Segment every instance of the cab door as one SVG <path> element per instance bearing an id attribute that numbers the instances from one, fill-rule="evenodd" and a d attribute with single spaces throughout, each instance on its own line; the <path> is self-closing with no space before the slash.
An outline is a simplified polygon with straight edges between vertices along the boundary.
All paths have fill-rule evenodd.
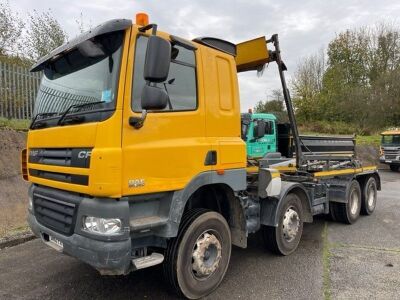
<path id="1" fill-rule="evenodd" d="M 276 128 L 274 120 L 266 120 L 266 124 L 267 122 L 265 137 L 264 135 L 263 140 L 265 152 L 266 153 L 276 152 L 278 150 L 277 149 Z"/>
<path id="2" fill-rule="evenodd" d="M 172 53 L 169 77 L 165 82 L 158 84 L 158 87 L 165 89 L 169 95 L 170 101 L 165 109 L 161 111 L 148 112 L 143 127 L 136 129 L 129 124 L 129 117 L 141 117 L 141 93 L 145 82 L 143 76 L 145 54 L 148 40 L 148 36 L 138 33 L 132 36 L 127 68 L 126 87 L 124 101 L 122 143 L 122 164 L 123 168 L 122 183 L 122 189 L 123 195 L 128 195 L 178 190 L 184 188 L 198 173 L 208 170 L 210 167 L 203 164 L 210 147 L 205 140 L 205 127 L 204 104 L 201 91 L 203 84 L 201 73 L 201 58 L 200 49 L 187 49 L 178 45 L 172 45 Z M 169 36 L 161 33 L 161 37 L 169 40 Z"/>

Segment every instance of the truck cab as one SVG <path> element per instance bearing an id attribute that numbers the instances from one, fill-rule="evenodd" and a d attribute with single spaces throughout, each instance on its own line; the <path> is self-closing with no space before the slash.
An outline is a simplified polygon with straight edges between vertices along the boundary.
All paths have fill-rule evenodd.
<path id="1" fill-rule="evenodd" d="M 389 165 L 392 171 L 398 171 L 400 167 L 400 129 L 391 129 L 381 133 L 380 158 L 381 163 Z"/>
<path id="2" fill-rule="evenodd" d="M 246 150 L 248 158 L 259 158 L 264 157 L 268 153 L 273 153 L 277 151 L 277 137 L 276 118 L 273 114 L 259 113 L 242 113 L 241 118 L 241 122 L 242 138 L 246 143 Z"/>

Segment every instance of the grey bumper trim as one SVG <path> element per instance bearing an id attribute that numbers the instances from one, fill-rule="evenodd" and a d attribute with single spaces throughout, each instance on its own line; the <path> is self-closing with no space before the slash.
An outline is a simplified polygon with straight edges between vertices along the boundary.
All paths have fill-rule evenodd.
<path id="1" fill-rule="evenodd" d="M 131 255 L 131 239 L 116 241 L 102 241 L 96 240 L 77 234 L 76 233 L 70 236 L 66 236 L 53 231 L 39 224 L 34 216 L 30 212 L 28 215 L 28 222 L 35 235 L 43 240 L 43 234 L 47 234 L 59 240 L 63 243 L 63 253 L 76 258 L 94 267 L 103 275 L 120 275 L 127 274 L 132 270 Z"/>

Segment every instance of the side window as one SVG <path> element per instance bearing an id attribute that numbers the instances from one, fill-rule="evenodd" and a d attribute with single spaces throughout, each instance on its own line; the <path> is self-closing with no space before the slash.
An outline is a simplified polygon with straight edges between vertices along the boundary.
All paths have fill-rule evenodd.
<path id="1" fill-rule="evenodd" d="M 269 120 L 264 120 L 265 124 L 266 124 L 265 129 L 265 130 L 264 134 L 266 135 L 270 135 L 274 134 L 274 122 Z M 254 130 L 257 124 L 258 120 L 254 120 L 253 123 L 253 130 Z"/>
<path id="2" fill-rule="evenodd" d="M 195 56 L 194 51 L 176 45 L 172 47 L 171 63 L 168 78 L 164 83 L 159 83 L 158 86 L 165 89 L 169 95 L 170 101 L 164 111 L 180 111 L 195 110 L 197 107 L 197 94 L 196 77 Z M 141 111 L 141 93 L 145 83 L 143 76 L 145 56 L 148 38 L 144 36 L 139 36 L 137 39 L 135 55 L 133 83 L 132 102 L 132 109 L 137 112 Z"/>
<path id="3" fill-rule="evenodd" d="M 267 121 L 266 124 L 267 122 L 266 126 L 267 124 L 266 129 L 266 133 L 264 134 L 270 135 L 274 134 L 274 123 L 271 121 Z"/>

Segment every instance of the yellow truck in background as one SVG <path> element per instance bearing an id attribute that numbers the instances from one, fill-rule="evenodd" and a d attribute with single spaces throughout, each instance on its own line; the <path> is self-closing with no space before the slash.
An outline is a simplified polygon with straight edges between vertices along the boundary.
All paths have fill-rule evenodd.
<path id="1" fill-rule="evenodd" d="M 368 215 L 374 212 L 381 179 L 375 167 L 363 167 L 355 157 L 354 150 L 329 154 L 309 151 L 302 145 L 298 134 L 295 117 L 284 74 L 286 67 L 281 58 L 278 36 L 263 37 L 237 44 L 215 38 L 205 37 L 189 40 L 159 31 L 156 24 L 149 24 L 146 14 L 139 14 L 134 25 L 131 20 L 119 19 L 105 22 L 53 51 L 33 65 L 32 71 L 44 71 L 35 106 L 35 116 L 28 131 L 27 148 L 22 153 L 22 169 L 24 178 L 30 182 L 28 222 L 33 232 L 48 246 L 91 265 L 104 275 L 120 275 L 162 263 L 166 280 L 179 295 L 192 299 L 204 297 L 217 288 L 223 279 L 230 261 L 232 244 L 246 249 L 249 234 L 262 230 L 266 247 L 279 255 L 288 255 L 295 251 L 301 238 L 304 223 L 313 221 L 315 214 L 330 214 L 335 220 L 350 224 L 355 222 L 361 213 Z M 295 158 L 288 158 L 279 153 L 270 153 L 252 166 L 246 159 L 246 145 L 241 136 L 241 120 L 237 72 L 259 70 L 265 63 L 277 63 L 295 146 Z M 254 136 L 264 136 L 267 126 L 261 119 L 254 127 Z"/>
<path id="2" fill-rule="evenodd" d="M 390 129 L 383 132 L 381 134 L 380 157 L 380 162 L 384 164 L 388 164 L 391 170 L 395 172 L 399 170 L 400 166 L 400 129 L 394 128 L 395 129 Z"/>

